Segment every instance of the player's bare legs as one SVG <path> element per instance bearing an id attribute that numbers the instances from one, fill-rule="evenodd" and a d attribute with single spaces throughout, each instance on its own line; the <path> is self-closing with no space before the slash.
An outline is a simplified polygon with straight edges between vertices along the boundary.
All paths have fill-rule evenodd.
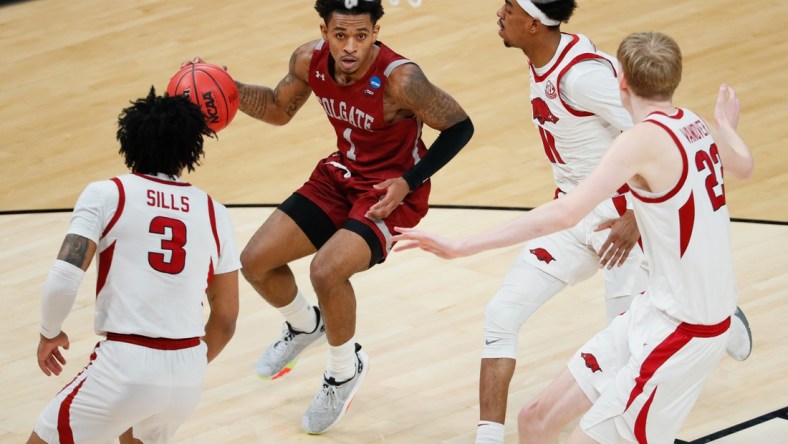
<path id="1" fill-rule="evenodd" d="M 252 286 L 268 303 L 277 308 L 283 307 L 291 302 L 296 294 L 297 288 L 295 278 L 287 263 L 311 254 L 317 251 L 305 234 L 291 218 L 277 208 L 255 233 L 249 241 L 241 254 L 242 272 L 245 278 Z"/>
<path id="2" fill-rule="evenodd" d="M 144 443 L 140 440 L 133 437 L 133 433 L 131 428 L 119 436 L 119 440 L 120 444 L 142 444 Z"/>
<path id="3" fill-rule="evenodd" d="M 46 441 L 42 440 L 34 431 L 29 438 L 27 442 L 27 444 L 47 444 Z"/>
<path id="4" fill-rule="evenodd" d="M 581 390 L 566 366 L 543 392 L 534 401 L 522 408 L 518 415 L 518 432 L 520 444 L 542 444 L 557 443 L 561 432 L 568 423 L 587 411 L 591 408 L 592 403 Z"/>
<path id="5" fill-rule="evenodd" d="M 343 344 L 352 339 L 355 333 L 356 317 L 356 301 L 354 291 L 349 280 L 351 276 L 358 272 L 366 270 L 371 259 L 371 251 L 365 240 L 359 235 L 349 230 L 341 229 L 331 237 L 315 256 L 310 266 L 310 277 L 324 317 L 327 338 L 330 345 L 337 346 Z"/>
<path id="6" fill-rule="evenodd" d="M 480 381 L 479 397 L 480 403 L 480 420 L 485 421 L 489 421 L 501 424 L 505 422 L 509 386 L 514 373 L 516 362 L 514 359 L 504 358 L 485 358 L 481 360 Z"/>

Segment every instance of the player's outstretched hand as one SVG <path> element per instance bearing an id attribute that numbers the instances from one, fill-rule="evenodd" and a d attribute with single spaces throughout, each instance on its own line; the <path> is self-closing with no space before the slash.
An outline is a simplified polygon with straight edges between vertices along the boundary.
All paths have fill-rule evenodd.
<path id="1" fill-rule="evenodd" d="M 726 84 L 722 84 L 720 87 L 717 100 L 715 106 L 715 118 L 717 125 L 721 127 L 726 125 L 736 129 L 739 121 L 740 103 L 733 89 Z"/>
<path id="2" fill-rule="evenodd" d="M 41 335 L 37 353 L 38 364 L 43 373 L 48 376 L 61 374 L 62 366 L 66 364 L 66 360 L 60 351 L 60 347 L 66 350 L 69 349 L 69 339 L 65 332 L 61 332 L 51 340 Z"/>
<path id="3" fill-rule="evenodd" d="M 623 216 L 619 218 L 606 221 L 599 225 L 594 231 L 600 231 L 610 228 L 610 233 L 598 252 L 599 262 L 599 267 L 611 269 L 615 266 L 621 266 L 625 262 L 640 236 L 634 214 L 632 210 L 627 210 Z"/>
<path id="4" fill-rule="evenodd" d="M 400 205 L 409 192 L 409 187 L 407 183 L 402 177 L 392 179 L 388 179 L 378 184 L 374 184 L 374 188 L 381 191 L 385 190 L 385 194 L 376 204 L 372 205 L 366 214 L 367 217 L 375 219 L 384 219 Z"/>
<path id="5" fill-rule="evenodd" d="M 461 248 L 459 241 L 451 240 L 413 228 L 395 227 L 395 231 L 401 233 L 392 237 L 393 242 L 399 242 L 394 248 L 395 251 L 401 251 L 416 248 L 432 253 L 444 259 L 452 259 L 465 256 Z"/>

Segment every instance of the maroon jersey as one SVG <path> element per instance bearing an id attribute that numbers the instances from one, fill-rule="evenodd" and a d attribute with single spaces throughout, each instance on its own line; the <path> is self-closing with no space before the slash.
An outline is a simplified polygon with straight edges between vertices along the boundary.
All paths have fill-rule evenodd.
<path id="1" fill-rule="evenodd" d="M 414 117 L 404 119 L 392 124 L 385 121 L 383 111 L 387 77 L 397 66 L 412 62 L 396 53 L 380 42 L 375 43 L 381 50 L 364 77 L 349 85 L 338 85 L 330 74 L 329 61 L 333 64 L 328 45 L 322 40 L 316 45 L 310 66 L 309 84 L 327 115 L 336 132 L 340 158 L 338 162 L 347 167 L 352 175 L 364 179 L 372 179 L 376 182 L 400 176 L 415 165 L 427 151 L 421 137 L 422 122 Z"/>

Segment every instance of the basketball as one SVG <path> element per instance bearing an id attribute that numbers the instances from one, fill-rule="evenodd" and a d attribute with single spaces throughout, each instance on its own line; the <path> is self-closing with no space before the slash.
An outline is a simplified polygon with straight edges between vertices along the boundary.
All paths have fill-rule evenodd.
<path id="1" fill-rule="evenodd" d="M 225 69 L 217 65 L 206 63 L 185 64 L 170 80 L 166 92 L 171 96 L 178 94 L 186 95 L 194 103 L 200 106 L 206 118 L 208 125 L 214 132 L 218 132 L 231 123 L 237 111 L 239 104 L 238 90 L 234 81 Z"/>

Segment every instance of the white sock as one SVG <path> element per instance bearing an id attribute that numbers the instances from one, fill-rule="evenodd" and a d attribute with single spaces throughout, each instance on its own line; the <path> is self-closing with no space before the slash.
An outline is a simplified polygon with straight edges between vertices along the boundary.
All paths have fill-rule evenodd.
<path id="1" fill-rule="evenodd" d="M 483 421 L 479 421 L 477 428 L 476 444 L 504 444 L 505 429 L 504 424 L 488 421 Z"/>
<path id="2" fill-rule="evenodd" d="M 284 316 L 293 329 L 302 332 L 310 333 L 316 328 L 317 322 L 316 312 L 299 290 L 297 290 L 297 294 L 291 303 L 278 309 Z"/>
<path id="3" fill-rule="evenodd" d="M 333 377 L 338 382 L 342 382 L 350 379 L 356 374 L 357 368 L 357 359 L 355 351 L 355 341 L 352 337 L 349 341 L 339 346 L 329 346 L 329 353 L 326 372 L 329 377 Z"/>

